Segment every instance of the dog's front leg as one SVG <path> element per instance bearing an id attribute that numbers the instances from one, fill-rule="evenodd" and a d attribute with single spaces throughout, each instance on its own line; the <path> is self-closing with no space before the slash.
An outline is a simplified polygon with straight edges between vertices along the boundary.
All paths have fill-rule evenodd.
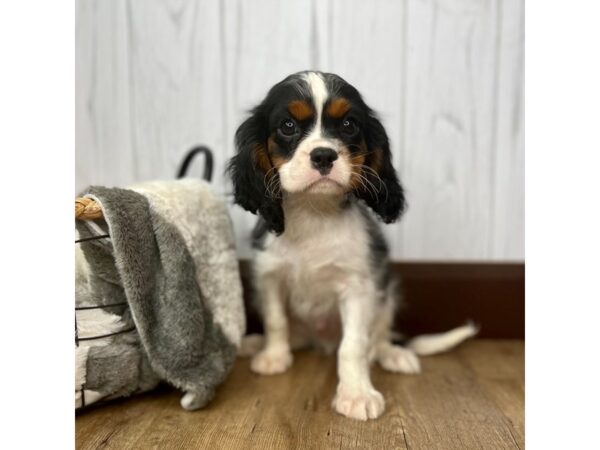
<path id="1" fill-rule="evenodd" d="M 343 336 L 338 352 L 338 369 L 339 383 L 332 407 L 339 413 L 348 417 L 361 420 L 373 419 L 378 417 L 384 412 L 384 400 L 382 396 L 373 386 L 370 379 L 370 370 L 368 357 L 370 341 L 370 330 L 375 307 L 374 303 L 376 296 L 372 281 L 368 279 L 361 279 L 348 282 L 340 294 L 340 312 L 343 329 Z"/>
<path id="2" fill-rule="evenodd" d="M 281 373 L 288 369 L 292 363 L 293 358 L 290 350 L 288 321 L 285 310 L 285 298 L 282 283 L 275 274 L 270 274 L 260 278 L 258 286 L 261 294 L 263 322 L 265 337 L 265 344 L 263 349 L 252 358 L 251 365 L 251 369 L 255 372 L 267 375 Z"/>

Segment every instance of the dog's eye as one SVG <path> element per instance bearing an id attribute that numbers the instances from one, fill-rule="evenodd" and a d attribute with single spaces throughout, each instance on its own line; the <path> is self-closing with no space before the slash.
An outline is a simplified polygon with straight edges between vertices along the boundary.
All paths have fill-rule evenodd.
<path id="1" fill-rule="evenodd" d="M 279 131 L 285 136 L 290 137 L 288 136 L 293 136 L 296 132 L 297 129 L 294 121 L 290 119 L 285 119 L 280 126 Z"/>
<path id="2" fill-rule="evenodd" d="M 358 130 L 358 126 L 356 124 L 352 119 L 347 118 L 342 121 L 341 128 L 341 132 L 346 135 L 348 136 L 352 136 L 356 134 Z"/>

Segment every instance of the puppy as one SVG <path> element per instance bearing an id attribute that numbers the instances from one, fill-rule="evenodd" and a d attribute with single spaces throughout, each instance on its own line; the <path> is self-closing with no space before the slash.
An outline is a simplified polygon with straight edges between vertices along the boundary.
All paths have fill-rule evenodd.
<path id="1" fill-rule="evenodd" d="M 475 333 L 474 327 L 469 325 L 445 334 L 418 338 L 409 349 L 391 343 L 391 329 L 397 296 L 396 283 L 390 272 L 387 247 L 377 219 L 389 224 L 398 219 L 405 207 L 404 192 L 393 166 L 387 134 L 380 121 L 355 88 L 335 74 L 307 71 L 291 75 L 275 85 L 236 132 L 237 153 L 229 163 L 228 170 L 233 182 L 235 202 L 250 212 L 260 215 L 262 227 L 270 232 L 258 241 L 254 265 L 255 283 L 264 325 L 264 336 L 250 336 L 243 344 L 243 353 L 254 353 L 250 369 L 261 374 L 280 374 L 292 365 L 292 350 L 312 344 L 329 351 L 337 350 L 339 382 L 332 406 L 341 415 L 362 420 L 378 418 L 384 410 L 384 399 L 370 381 L 370 363 L 375 360 L 386 370 L 404 373 L 417 373 L 421 369 L 416 353 L 430 354 L 449 348 Z"/>

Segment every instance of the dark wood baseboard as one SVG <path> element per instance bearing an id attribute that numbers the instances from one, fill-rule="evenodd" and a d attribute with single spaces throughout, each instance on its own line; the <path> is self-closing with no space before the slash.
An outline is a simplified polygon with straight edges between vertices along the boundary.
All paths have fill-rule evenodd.
<path id="1" fill-rule="evenodd" d="M 400 275 L 402 282 L 402 302 L 395 321 L 396 329 L 407 336 L 444 331 L 462 324 L 469 318 L 481 326 L 479 337 L 486 338 L 521 339 L 525 338 L 525 265 L 521 263 L 453 263 L 403 262 L 393 264 L 393 270 Z M 260 320 L 251 303 L 252 293 L 250 279 L 250 261 L 241 261 L 240 266 L 248 315 L 248 332 L 256 332 L 261 330 Z"/>
<path id="2" fill-rule="evenodd" d="M 455 263 L 396 263 L 393 269 L 402 276 L 403 307 L 399 311 L 396 320 L 397 329 L 410 336 L 418 334 L 443 331 L 461 324 L 467 319 L 471 319 L 481 326 L 479 337 L 486 338 L 514 338 L 523 339 L 525 335 L 525 264 Z"/>

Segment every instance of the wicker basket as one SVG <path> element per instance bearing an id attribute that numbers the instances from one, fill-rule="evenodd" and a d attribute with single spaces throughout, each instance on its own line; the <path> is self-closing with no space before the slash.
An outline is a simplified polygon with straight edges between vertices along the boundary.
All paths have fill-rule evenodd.
<path id="1" fill-rule="evenodd" d="M 135 332 L 135 327 L 124 329 L 114 333 L 90 336 L 80 336 L 77 321 L 77 312 L 98 309 L 110 311 L 115 308 L 128 308 L 128 304 L 124 303 L 112 303 L 114 304 L 75 307 L 75 346 L 79 347 L 80 341 L 86 341 L 103 339 L 118 334 Z M 212 152 L 206 146 L 198 146 L 188 151 L 177 173 L 177 178 L 184 178 L 193 159 L 199 154 L 204 154 L 205 161 L 203 179 L 211 182 L 213 170 L 213 159 Z M 80 197 L 75 199 L 75 220 L 98 220 L 104 218 L 100 205 L 90 198 Z M 107 234 L 104 234 L 95 236 L 76 239 L 75 244 L 92 240 L 106 239 L 111 237 Z M 86 407 L 85 390 L 84 382 L 82 386 L 76 386 L 76 393 L 80 393 L 81 403 L 81 407 Z"/>

